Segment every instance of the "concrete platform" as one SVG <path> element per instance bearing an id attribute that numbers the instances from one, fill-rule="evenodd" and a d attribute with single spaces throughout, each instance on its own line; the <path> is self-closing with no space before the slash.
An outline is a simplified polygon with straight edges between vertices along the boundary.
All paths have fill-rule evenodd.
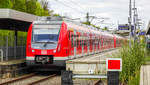
<path id="1" fill-rule="evenodd" d="M 150 85 L 150 65 L 143 65 L 142 67 L 141 65 L 140 76 L 140 85 Z"/>
<path id="2" fill-rule="evenodd" d="M 0 66 L 3 65 L 10 65 L 15 64 L 24 63 L 25 61 L 25 59 L 18 59 L 16 60 L 12 60 L 8 61 L 0 62 Z"/>
<path id="3" fill-rule="evenodd" d="M 25 63 L 25 59 L 17 59 L 19 60 L 14 60 L 2 62 L 0 62 L 0 78 L 8 78 L 15 77 L 19 75 L 23 74 L 27 72 L 27 68 Z"/>
<path id="4" fill-rule="evenodd" d="M 81 75 L 85 77 L 90 77 L 87 75 L 95 75 L 95 76 L 95 77 L 99 77 L 100 76 L 96 76 L 97 75 L 105 75 L 100 77 L 104 77 L 105 77 L 106 73 L 107 75 L 106 66 L 106 58 L 109 58 L 118 57 L 119 49 L 113 49 L 111 50 L 103 51 L 103 52 L 93 55 L 91 55 L 84 57 L 76 59 L 66 61 L 66 70 L 68 71 L 72 71 L 74 75 L 75 74 Z M 77 75 L 76 77 L 78 77 Z"/>

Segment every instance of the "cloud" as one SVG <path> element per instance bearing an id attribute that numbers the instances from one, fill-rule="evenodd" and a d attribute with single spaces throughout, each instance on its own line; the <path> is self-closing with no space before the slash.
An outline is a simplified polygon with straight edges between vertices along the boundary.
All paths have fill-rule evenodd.
<path id="1" fill-rule="evenodd" d="M 86 12 L 89 12 L 91 16 L 105 17 L 109 17 L 111 18 L 110 22 L 112 22 L 116 24 L 119 20 L 119 23 L 125 24 L 128 23 L 129 9 L 129 0 L 56 0 L 49 0 L 50 2 L 51 8 L 57 13 L 64 14 L 68 13 L 68 15 L 74 17 L 72 18 L 80 17 L 84 17 L 86 16 Z M 143 19 L 143 21 L 148 22 L 148 21 L 150 18 L 149 13 L 150 15 L 150 9 L 149 11 L 150 5 L 150 0 L 136 0 L 136 6 L 138 9 L 139 17 Z M 61 1 L 62 3 L 58 2 Z M 71 6 L 72 8 L 68 7 Z M 133 2 L 133 0 L 132 0 L 132 4 Z M 65 4 L 62 4 L 63 3 Z M 65 6 L 66 5 L 68 6 Z M 72 9 L 73 8 L 75 9 Z M 80 11 L 77 11 L 78 10 Z"/>

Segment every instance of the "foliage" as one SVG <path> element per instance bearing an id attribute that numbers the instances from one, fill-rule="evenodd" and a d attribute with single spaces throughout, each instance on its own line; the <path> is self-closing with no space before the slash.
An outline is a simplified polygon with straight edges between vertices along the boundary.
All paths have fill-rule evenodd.
<path id="1" fill-rule="evenodd" d="M 26 12 L 28 13 L 35 14 L 36 15 L 35 11 L 36 12 L 37 5 L 36 4 L 37 0 L 26 0 L 26 4 L 27 10 Z"/>
<path id="2" fill-rule="evenodd" d="M 26 12 L 26 0 L 12 0 L 11 2 L 12 4 L 12 8 L 11 6 L 12 9 L 24 12 Z"/>
<path id="3" fill-rule="evenodd" d="M 36 15 L 41 16 L 48 16 L 52 15 L 53 11 L 48 9 L 48 3 L 49 5 L 48 0 L 41 0 L 41 2 L 38 1 L 40 0 L 0 0 L 0 8 L 8 8 L 13 9 L 19 11 L 25 12 Z"/>
<path id="4" fill-rule="evenodd" d="M 130 85 L 141 85 L 139 84 L 140 82 L 140 71 L 138 69 L 135 73 L 135 76 L 131 76 L 128 83 Z"/>
<path id="5" fill-rule="evenodd" d="M 14 46 L 15 42 L 14 43 L 15 38 L 13 37 L 15 36 L 14 33 L 15 35 L 14 31 L 6 30 L 0 30 L 0 46 L 6 46 L 7 38 L 8 36 L 8 46 Z M 27 33 L 25 32 L 18 32 L 18 40 L 17 41 L 19 46 L 24 45 L 26 45 L 26 39 Z"/>
<path id="6" fill-rule="evenodd" d="M 55 14 L 52 16 L 61 16 L 59 14 Z"/>
<path id="7" fill-rule="evenodd" d="M 36 9 L 35 14 L 38 16 L 42 16 L 43 15 L 43 11 L 44 11 L 39 2 L 36 2 Z"/>
<path id="8" fill-rule="evenodd" d="M 136 78 L 137 74 L 136 74 L 140 69 L 141 65 L 145 62 L 145 58 L 144 60 L 146 52 L 145 49 L 145 44 L 135 42 L 134 44 L 133 42 L 131 47 L 127 46 L 127 45 L 122 48 L 121 51 L 121 56 L 123 61 L 123 65 L 121 75 L 120 73 L 120 78 L 123 83 L 128 83 L 132 81 L 129 81 L 133 79 L 131 78 Z"/>
<path id="9" fill-rule="evenodd" d="M 108 27 L 105 27 L 101 30 L 108 31 Z"/>
<path id="10" fill-rule="evenodd" d="M 0 0 L 0 8 L 12 8 L 12 4 L 13 5 L 11 1 L 12 0 Z"/>
<path id="11" fill-rule="evenodd" d="M 90 23 L 88 22 L 83 22 L 82 24 L 90 25 Z"/>
<path id="12" fill-rule="evenodd" d="M 84 22 L 81 24 L 91 25 L 93 27 L 97 28 L 99 30 L 101 28 L 93 24 L 91 24 L 88 22 Z"/>

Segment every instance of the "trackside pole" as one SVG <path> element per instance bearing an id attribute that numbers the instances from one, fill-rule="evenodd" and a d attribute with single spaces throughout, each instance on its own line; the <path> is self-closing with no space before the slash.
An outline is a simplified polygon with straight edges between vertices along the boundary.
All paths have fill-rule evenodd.
<path id="1" fill-rule="evenodd" d="M 110 85 L 119 85 L 119 71 L 122 71 L 122 59 L 120 58 L 108 58 L 106 61 L 107 77 L 107 84 Z"/>
<path id="2" fill-rule="evenodd" d="M 119 85 L 119 71 L 108 71 L 107 74 L 107 84 L 110 85 Z"/>
<path id="3" fill-rule="evenodd" d="M 73 84 L 72 75 L 73 77 L 72 71 L 68 71 L 62 70 L 61 73 L 61 85 L 73 85 Z"/>

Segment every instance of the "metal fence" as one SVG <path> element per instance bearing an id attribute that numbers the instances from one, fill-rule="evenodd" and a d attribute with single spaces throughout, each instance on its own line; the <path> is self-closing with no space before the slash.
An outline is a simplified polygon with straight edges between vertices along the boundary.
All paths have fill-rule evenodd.
<path id="1" fill-rule="evenodd" d="M 26 38 L 24 37 L 18 37 L 18 38 L 16 42 L 16 38 L 9 36 L 0 36 L 0 60 L 1 62 L 6 61 L 18 59 L 24 59 L 25 57 L 26 50 L 25 52 L 26 48 L 25 44 L 26 46 L 25 42 L 26 44 Z M 17 45 L 16 44 L 17 41 Z"/>

